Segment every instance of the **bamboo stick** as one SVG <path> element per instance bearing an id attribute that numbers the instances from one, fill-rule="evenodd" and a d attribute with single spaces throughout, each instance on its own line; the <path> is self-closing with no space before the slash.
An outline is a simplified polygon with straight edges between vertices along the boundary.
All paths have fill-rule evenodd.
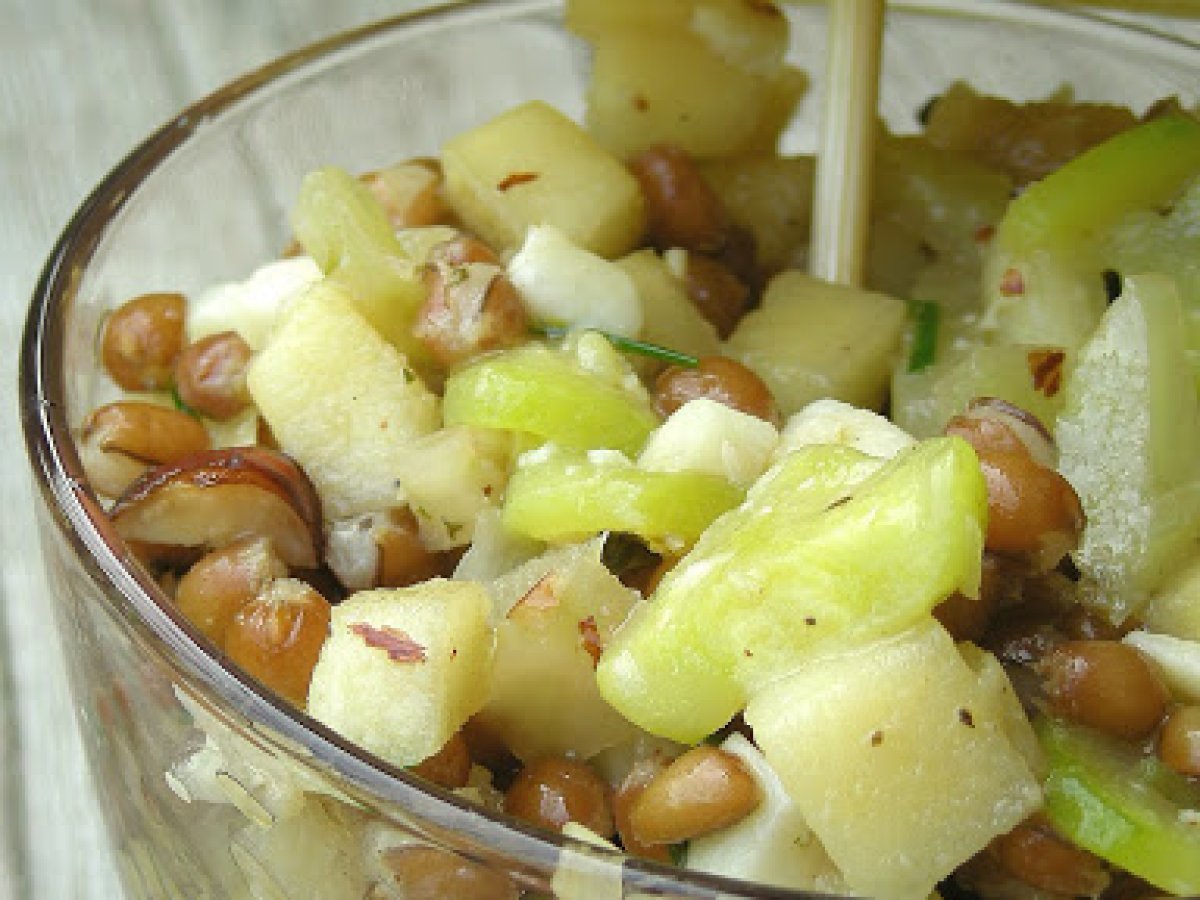
<path id="1" fill-rule="evenodd" d="M 811 275 L 826 280 L 860 287 L 864 280 L 877 114 L 884 0 L 829 0 L 828 51 L 822 125 L 818 153 L 812 230 Z"/>

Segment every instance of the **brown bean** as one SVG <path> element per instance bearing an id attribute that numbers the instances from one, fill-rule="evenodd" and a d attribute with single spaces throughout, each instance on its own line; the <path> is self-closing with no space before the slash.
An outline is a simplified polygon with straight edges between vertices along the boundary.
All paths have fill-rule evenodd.
<path id="1" fill-rule="evenodd" d="M 426 298 L 417 316 L 414 333 L 436 361 L 447 368 L 485 352 L 521 343 L 528 335 L 528 316 L 518 293 L 500 267 L 491 263 L 468 262 L 461 264 L 433 264 L 425 268 Z"/>
<path id="2" fill-rule="evenodd" d="M 756 809 L 761 800 L 761 792 L 756 780 L 735 756 L 716 747 L 700 745 L 684 753 L 648 783 L 630 811 L 630 825 L 635 839 L 645 844 L 667 844 L 680 842 L 727 827 L 737 822 Z"/>
<path id="3" fill-rule="evenodd" d="M 267 686 L 298 706 L 303 707 L 313 671 L 329 629 L 331 615 L 330 604 L 309 585 L 296 579 L 284 578 L 273 581 L 254 599 L 242 606 L 234 616 L 225 633 L 224 648 L 230 659 Z"/>
<path id="4" fill-rule="evenodd" d="M 1122 738 L 1135 739 L 1148 734 L 1163 719 L 1170 696 L 1159 675 L 1136 648 L 1114 641 L 1066 641 L 1044 657 L 1037 665 L 1052 711 L 1060 716 Z"/>
<path id="5" fill-rule="evenodd" d="M 517 776 L 505 795 L 504 810 L 510 815 L 549 830 L 560 831 L 569 820 L 581 824 L 602 837 L 612 837 L 614 828 L 608 785 L 585 763 L 561 757 L 546 757 L 527 765 Z"/>
<path id="6" fill-rule="evenodd" d="M 1044 568 L 1051 568 L 1077 547 L 1085 522 L 1082 506 L 1074 489 L 1059 473 L 1039 462 L 1011 426 L 998 420 L 958 415 L 947 424 L 945 433 L 965 439 L 976 451 L 988 487 L 988 527 L 985 546 L 991 552 L 1029 556 Z"/>
<path id="7" fill-rule="evenodd" d="M 685 286 L 690 299 L 699 311 L 714 327 L 722 339 L 728 338 L 748 308 L 750 296 L 748 287 L 726 266 L 717 260 L 694 253 L 688 253 L 685 273 Z"/>
<path id="8" fill-rule="evenodd" d="M 690 368 L 676 366 L 668 367 L 657 377 L 653 398 L 656 411 L 665 418 L 690 400 L 704 397 L 775 424 L 779 418 L 778 409 L 768 387 L 757 374 L 737 361 L 723 356 L 708 356 L 700 359 L 698 367 Z"/>
<path id="9" fill-rule="evenodd" d="M 623 848 L 628 855 L 669 863 L 671 858 L 668 846 L 664 844 L 646 844 L 639 841 L 633 831 L 630 818 L 632 809 L 644 791 L 646 786 L 664 767 L 664 762 L 656 757 L 649 757 L 633 766 L 614 794 L 612 802 L 615 827 Z"/>
<path id="10" fill-rule="evenodd" d="M 1163 763 L 1180 774 L 1195 778 L 1200 778 L 1200 705 L 1187 705 L 1176 708 L 1170 715 L 1164 724 L 1159 737 L 1158 754 Z"/>
<path id="11" fill-rule="evenodd" d="M 418 158 L 381 170 L 364 173 L 359 179 L 380 203 L 392 227 L 396 229 L 429 226 L 445 222 L 451 217 L 441 195 L 442 174 L 440 164 L 436 159 Z"/>
<path id="12" fill-rule="evenodd" d="M 510 879 L 498 871 L 439 848 L 416 844 L 388 849 L 382 856 L 383 867 L 388 871 L 392 885 L 407 900 L 445 900 L 450 897 L 459 900 L 517 900 L 519 892 Z"/>
<path id="13" fill-rule="evenodd" d="M 708 255 L 718 255 L 728 241 L 729 223 L 721 202 L 686 152 L 676 146 L 659 145 L 646 149 L 630 163 L 630 169 L 640 185 L 646 208 L 650 242 L 662 249 L 677 246 Z"/>
<path id="14" fill-rule="evenodd" d="M 175 293 L 149 293 L 132 298 L 113 312 L 105 323 L 101 346 L 101 359 L 103 366 L 116 383 L 127 391 L 164 390 L 171 385 L 175 360 L 184 342 L 183 332 L 186 301 L 182 294 Z"/>
<path id="15" fill-rule="evenodd" d="M 227 331 L 206 336 L 184 347 L 177 360 L 174 371 L 175 384 L 180 398 L 184 404 L 199 413 L 219 421 L 227 420 L 245 409 L 252 402 L 246 386 L 245 373 L 254 351 L 237 332 Z"/>
<path id="16" fill-rule="evenodd" d="M 419 536 L 419 526 L 414 515 L 408 507 L 389 511 L 385 519 L 373 534 L 378 550 L 378 559 L 376 585 L 382 587 L 405 587 L 446 573 L 444 556 L 429 550 Z"/>
<path id="17" fill-rule="evenodd" d="M 1023 448 L 1034 459 L 1043 466 L 1054 468 L 1057 464 L 1057 449 L 1053 437 L 1043 423 L 1034 415 L 1026 410 L 1000 398 L 984 396 L 972 399 L 962 417 L 972 421 L 981 429 L 980 445 L 986 449 L 1007 452 L 1018 452 Z"/>
<path id="18" fill-rule="evenodd" d="M 94 488 L 101 494 L 118 496 L 149 467 L 173 462 L 209 447 L 209 436 L 201 423 L 186 413 L 160 405 L 133 401 L 120 401 L 94 409 L 85 420 L 80 430 L 80 448 L 81 460 Z"/>
<path id="19" fill-rule="evenodd" d="M 207 554 L 195 563 L 180 580 L 175 597 L 176 605 L 191 622 L 219 646 L 223 645 L 225 633 L 234 616 L 247 603 L 251 601 L 273 580 L 287 576 L 287 567 L 274 551 L 268 538 L 252 536 L 240 539 L 220 549 Z"/>
<path id="20" fill-rule="evenodd" d="M 1043 891 L 1073 897 L 1094 897 L 1099 895 L 1109 883 L 1109 876 L 1102 862 L 1090 853 L 1061 839 L 1042 822 L 1032 819 L 1022 823 L 1010 832 L 997 838 L 991 846 L 999 861 L 1008 872 L 1026 884 Z"/>

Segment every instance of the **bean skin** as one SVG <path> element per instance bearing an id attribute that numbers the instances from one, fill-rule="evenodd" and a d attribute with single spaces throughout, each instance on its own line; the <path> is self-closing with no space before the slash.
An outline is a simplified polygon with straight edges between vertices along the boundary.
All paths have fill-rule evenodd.
<path id="1" fill-rule="evenodd" d="M 1135 739 L 1148 735 L 1164 717 L 1170 696 L 1160 677 L 1137 649 L 1116 641 L 1085 640 L 1063 642 L 1037 664 L 1052 712 L 1065 718 L 1120 738 Z"/>
<path id="2" fill-rule="evenodd" d="M 672 145 L 657 145 L 644 151 L 630 163 L 630 169 L 640 186 L 645 201 L 651 242 L 661 249 L 677 246 L 710 256 L 718 255 L 728 240 L 729 224 L 721 202 L 686 152 Z"/>
<path id="3" fill-rule="evenodd" d="M 245 373 L 254 351 L 237 332 L 227 331 L 205 337 L 184 347 L 177 359 L 174 371 L 175 384 L 181 400 L 188 407 L 205 416 L 220 421 L 232 418 L 248 406 L 251 401 L 245 382 Z"/>
<path id="4" fill-rule="evenodd" d="M 734 755 L 710 745 L 699 745 L 683 754 L 647 783 L 628 814 L 632 835 L 642 844 L 668 844 L 677 843 L 727 827 L 739 821 L 755 809 L 761 801 L 761 793 L 757 782 Z"/>
<path id="5" fill-rule="evenodd" d="M 172 383 L 174 363 L 184 343 L 183 335 L 186 299 L 179 293 L 150 293 L 131 298 L 112 313 L 105 324 L 101 340 L 101 361 L 106 371 L 121 388 L 131 391 L 166 390 Z"/>
<path id="6" fill-rule="evenodd" d="M 1037 820 L 1028 820 L 994 841 L 991 848 L 1007 871 L 1025 883 L 1040 890 L 1069 897 L 1095 897 L 1108 885 L 1109 877 L 1102 862 L 1090 853 L 1067 842 Z"/>
<path id="7" fill-rule="evenodd" d="M 1163 763 L 1181 775 L 1200 779 L 1200 705 L 1188 705 L 1176 708 L 1167 719 L 1159 735 L 1158 754 Z"/>
<path id="8" fill-rule="evenodd" d="M 569 820 L 581 824 L 602 837 L 611 837 L 615 832 L 608 785 L 585 763 L 560 757 L 547 757 L 527 765 L 517 776 L 505 795 L 504 810 L 510 815 L 549 830 L 559 831 Z"/>
<path id="9" fill-rule="evenodd" d="M 768 387 L 752 370 L 730 358 L 721 356 L 702 357 L 697 368 L 671 366 L 660 373 L 655 385 L 653 400 L 656 411 L 665 418 L 690 400 L 704 397 L 778 425 L 778 409 Z"/>

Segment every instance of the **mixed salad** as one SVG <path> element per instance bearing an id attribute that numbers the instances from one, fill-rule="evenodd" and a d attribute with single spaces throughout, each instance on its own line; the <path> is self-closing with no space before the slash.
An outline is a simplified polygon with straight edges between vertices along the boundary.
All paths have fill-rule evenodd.
<path id="1" fill-rule="evenodd" d="M 805 274 L 814 160 L 776 151 L 807 78 L 787 62 L 788 19 L 770 0 L 571 0 L 567 24 L 591 45 L 592 75 L 584 124 L 530 101 L 447 141 L 437 158 L 408 160 L 360 176 L 329 166 L 306 176 L 291 216 L 295 242 L 240 283 L 129 298 L 105 319 L 97 348 L 109 393 L 78 428 L 81 458 L 116 527 L 189 621 L 234 665 L 377 757 L 533 825 L 611 844 L 634 856 L 797 890 L 884 897 L 1131 897 L 1200 894 L 1200 122 L 1173 97 L 1142 111 L 1073 102 L 1069 91 L 1021 105 L 955 83 L 921 110 L 918 134 L 879 136 L 867 287 L 826 284 Z M 388 856 L 385 881 L 405 897 L 432 883 L 447 896 L 517 896 L 505 877 L 461 862 L 431 881 L 439 860 L 417 846 Z M 204 800 L 211 746 L 173 773 L 181 794 Z"/>

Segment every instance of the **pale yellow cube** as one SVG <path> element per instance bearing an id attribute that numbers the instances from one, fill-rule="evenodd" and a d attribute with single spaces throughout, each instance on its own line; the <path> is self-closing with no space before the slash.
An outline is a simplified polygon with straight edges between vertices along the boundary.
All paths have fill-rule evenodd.
<path id="1" fill-rule="evenodd" d="M 494 635 L 488 624 L 490 604 L 486 591 L 476 583 L 437 579 L 404 589 L 380 589 L 356 593 L 333 609 L 331 631 L 313 673 L 308 699 L 308 712 L 333 730 L 395 765 L 412 766 L 437 752 L 468 718 L 481 708 L 489 693 Z"/>
<path id="2" fill-rule="evenodd" d="M 412 369 L 403 355 L 372 328 L 344 291 L 324 281 L 290 303 L 280 314 L 278 326 L 247 372 L 247 387 L 282 450 L 295 458 L 315 484 L 327 520 L 400 505 L 404 498 L 396 480 L 406 461 L 406 446 L 416 437 L 434 430 L 440 422 L 438 401 Z"/>
<path id="3" fill-rule="evenodd" d="M 930 620 L 902 634 L 808 663 L 754 696 L 744 712 L 756 741 L 855 895 L 923 900 L 941 879 L 1033 812 L 1042 804 L 1039 783 L 1029 757 L 1037 743 L 1008 681 L 996 660 L 972 647 L 964 655 L 940 626 Z"/>
<path id="4" fill-rule="evenodd" d="M 553 225 L 581 247 L 609 259 L 625 254 L 638 244 L 645 228 L 643 201 L 637 182 L 624 166 L 573 121 L 543 102 L 533 101 L 515 108 L 450 140 L 442 150 L 447 202 L 470 229 L 503 253 L 519 248 L 530 226 Z"/>
<path id="5" fill-rule="evenodd" d="M 494 605 L 505 611 L 496 629 L 496 658 L 490 697 L 477 719 L 523 761 L 563 755 L 584 759 L 631 739 L 639 730 L 602 699 L 595 678 L 596 658 L 639 597 L 636 592 L 622 584 L 601 562 L 601 539 L 551 550 L 488 585 Z"/>
<path id="6" fill-rule="evenodd" d="M 756 371 L 771 389 L 782 413 L 786 416 L 825 396 L 857 406 L 880 409 L 887 393 L 893 360 L 900 346 L 906 315 L 906 305 L 895 297 L 820 281 L 798 271 L 786 271 L 773 278 L 765 291 L 761 307 L 744 317 L 726 344 L 727 353 Z"/>
<path id="7" fill-rule="evenodd" d="M 735 155 L 753 144 L 770 103 L 770 79 L 728 62 L 697 36 L 679 32 L 663 34 L 639 31 L 621 31 L 596 42 L 586 118 L 588 129 L 603 146 L 622 158 L 629 158 L 653 144 L 670 143 L 701 159 Z"/>

